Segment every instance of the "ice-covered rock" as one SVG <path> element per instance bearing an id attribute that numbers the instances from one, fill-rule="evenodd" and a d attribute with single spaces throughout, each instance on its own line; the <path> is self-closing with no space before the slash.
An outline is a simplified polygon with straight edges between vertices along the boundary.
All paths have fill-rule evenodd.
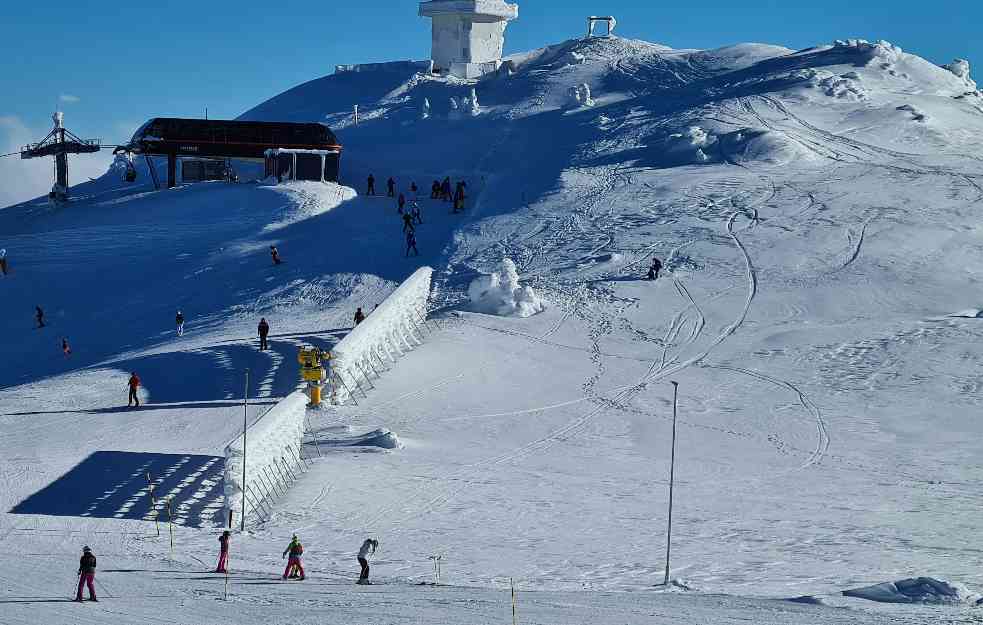
<path id="1" fill-rule="evenodd" d="M 681 160 L 690 163 L 705 163 L 711 160 L 710 152 L 717 142 L 717 136 L 699 126 L 691 126 L 682 132 L 669 135 L 666 142 L 666 153 L 677 161 Z"/>
<path id="2" fill-rule="evenodd" d="M 470 115 L 475 116 L 479 115 L 481 111 L 475 88 L 472 88 L 468 97 L 465 98 L 462 104 L 462 108 L 467 111 Z"/>
<path id="3" fill-rule="evenodd" d="M 568 65 L 578 65 L 586 63 L 586 57 L 583 55 L 575 51 L 570 51 L 564 58 L 564 62 Z"/>
<path id="4" fill-rule="evenodd" d="M 545 309 L 545 304 L 531 287 L 520 285 L 517 269 L 513 261 L 508 258 L 503 258 L 500 271 L 481 276 L 472 281 L 468 290 L 471 311 L 501 316 L 528 317 Z"/>
<path id="5" fill-rule="evenodd" d="M 912 105 L 903 105 L 896 107 L 896 110 L 903 111 L 911 113 L 912 119 L 916 121 L 922 122 L 926 120 L 927 116 L 926 114 Z"/>
<path id="6" fill-rule="evenodd" d="M 854 101 L 863 100 L 867 98 L 867 94 L 859 82 L 859 77 L 855 72 L 851 72 L 840 76 L 831 76 L 824 78 L 819 81 L 817 86 L 822 89 L 827 96 Z"/>
<path id="7" fill-rule="evenodd" d="M 918 577 L 882 583 L 860 588 L 843 591 L 844 596 L 859 598 L 886 603 L 968 604 L 977 604 L 983 597 L 978 593 L 971 592 L 966 586 L 960 583 L 950 582 L 929 577 Z"/>
<path id="8" fill-rule="evenodd" d="M 592 97 L 590 88 L 588 84 L 583 83 L 578 85 L 574 86 L 569 89 L 570 105 L 574 107 L 587 106 L 594 106 L 595 103 Z"/>
<path id="9" fill-rule="evenodd" d="M 971 67 L 969 62 L 964 59 L 956 59 L 951 63 L 943 65 L 942 67 L 964 81 L 970 90 L 976 90 L 977 86 L 975 81 L 971 77 Z"/>

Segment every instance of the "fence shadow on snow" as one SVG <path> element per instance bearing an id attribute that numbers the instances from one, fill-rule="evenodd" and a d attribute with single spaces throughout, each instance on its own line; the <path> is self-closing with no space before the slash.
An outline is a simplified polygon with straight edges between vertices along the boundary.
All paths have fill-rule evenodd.
<path id="1" fill-rule="evenodd" d="M 224 458 L 216 456 L 105 451 L 96 451 L 61 477 L 19 503 L 9 511 L 14 514 L 30 514 L 153 521 L 156 516 L 163 523 L 169 519 L 163 500 L 169 499 L 174 523 L 195 527 L 221 522 L 223 499 L 222 485 Z M 148 472 L 153 482 L 157 508 L 152 505 L 147 477 Z"/>

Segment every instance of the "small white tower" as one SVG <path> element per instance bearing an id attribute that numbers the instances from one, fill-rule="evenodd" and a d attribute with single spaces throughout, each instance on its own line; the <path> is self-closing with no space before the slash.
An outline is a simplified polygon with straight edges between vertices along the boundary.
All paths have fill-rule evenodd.
<path id="1" fill-rule="evenodd" d="M 420 3 L 419 15 L 432 18 L 432 58 L 436 70 L 463 78 L 476 78 L 486 73 L 497 70 L 501 63 L 505 31 L 508 21 L 518 18 L 518 5 L 499 0 L 432 0 Z"/>

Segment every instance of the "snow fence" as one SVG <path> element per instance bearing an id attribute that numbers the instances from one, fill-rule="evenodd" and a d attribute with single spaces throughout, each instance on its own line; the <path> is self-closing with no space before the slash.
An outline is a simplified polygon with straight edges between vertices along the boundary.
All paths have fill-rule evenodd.
<path id="1" fill-rule="evenodd" d="M 332 349 L 331 370 L 331 380 L 333 384 L 332 402 L 338 404 L 345 403 L 363 388 L 363 384 L 371 386 L 370 377 L 378 374 L 405 353 L 424 341 L 421 327 L 425 325 L 433 268 L 426 266 L 417 270 Z"/>
<path id="2" fill-rule="evenodd" d="M 230 509 L 237 520 L 243 512 L 247 519 L 261 510 L 265 500 L 275 497 L 277 492 L 282 492 L 290 478 L 302 464 L 299 454 L 305 429 L 306 407 L 309 399 L 303 392 L 297 391 L 280 401 L 246 430 L 245 450 L 241 434 L 225 448 L 224 494 L 227 520 Z M 243 481 L 243 464 L 245 460 L 245 481 Z"/>

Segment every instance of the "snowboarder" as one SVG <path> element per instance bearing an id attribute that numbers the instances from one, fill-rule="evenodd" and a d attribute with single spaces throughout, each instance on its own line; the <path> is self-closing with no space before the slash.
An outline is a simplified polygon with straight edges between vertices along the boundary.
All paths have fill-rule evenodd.
<path id="1" fill-rule="evenodd" d="M 422 212 L 420 206 L 415 200 L 411 205 L 411 213 L 414 220 L 419 224 L 423 224 L 422 217 Z"/>
<path id="2" fill-rule="evenodd" d="M 398 197 L 398 211 L 400 214 L 404 214 L 404 209 L 406 202 L 405 194 L 401 192 Z"/>
<path id="3" fill-rule="evenodd" d="M 441 186 L 441 199 L 445 201 L 451 201 L 452 197 L 451 193 L 450 178 L 446 176 Z"/>
<path id="4" fill-rule="evenodd" d="M 231 532 L 225 529 L 218 539 L 220 546 L 220 553 L 217 567 L 215 571 L 217 573 L 227 573 L 227 568 L 229 549 L 229 543 Z"/>
<path id="5" fill-rule="evenodd" d="M 141 406 L 138 398 L 137 391 L 140 385 L 140 379 L 135 372 L 131 372 L 131 375 L 128 381 L 129 394 L 128 399 L 128 407 L 134 403 L 137 407 Z"/>
<path id="6" fill-rule="evenodd" d="M 375 182 L 374 175 L 370 174 L 367 180 L 367 190 L 366 194 L 370 196 L 375 196 L 375 185 L 374 187 Z"/>
<path id="7" fill-rule="evenodd" d="M 62 344 L 62 349 L 63 353 L 66 358 L 70 357 L 72 352 L 66 337 L 63 337 Z"/>
<path id="8" fill-rule="evenodd" d="M 647 274 L 647 280 L 654 280 L 658 279 L 660 271 L 663 265 L 661 261 L 657 258 L 653 256 L 652 263 Z"/>
<path id="9" fill-rule="evenodd" d="M 410 189 L 410 197 L 412 202 L 416 202 L 418 199 L 418 188 L 415 182 L 411 182 Z"/>
<path id="10" fill-rule="evenodd" d="M 6 254 L 6 249 L 0 249 L 0 274 L 6 276 L 8 272 L 8 268 Z"/>
<path id="11" fill-rule="evenodd" d="M 282 260 L 281 259 L 277 247 L 271 244 L 270 249 L 271 256 L 274 264 L 277 265 L 281 264 Z"/>
<path id="12" fill-rule="evenodd" d="M 464 207 L 465 191 L 466 183 L 462 182 L 458 182 L 453 197 L 453 212 L 456 213 L 460 211 L 463 211 Z"/>
<path id="13" fill-rule="evenodd" d="M 76 597 L 74 601 L 79 602 L 83 602 L 83 586 L 87 586 L 89 594 L 90 601 L 98 602 L 95 591 L 94 584 L 94 579 L 97 561 L 89 546 L 85 546 L 80 560 L 78 573 L 79 579 Z"/>
<path id="14" fill-rule="evenodd" d="M 378 541 L 370 538 L 364 541 L 358 552 L 357 560 L 361 568 L 358 584 L 372 584 L 369 580 L 369 573 L 370 569 L 367 558 L 369 551 L 374 555 L 378 546 Z"/>
<path id="15" fill-rule="evenodd" d="M 263 351 L 268 349 L 268 345 L 267 338 L 269 331 L 269 325 L 265 318 L 266 317 L 262 317 L 258 325 L 258 333 L 260 340 L 260 350 Z"/>
<path id="16" fill-rule="evenodd" d="M 395 197 L 395 188 L 396 182 L 391 176 L 387 181 L 387 191 L 388 197 Z"/>
<path id="17" fill-rule="evenodd" d="M 358 307 L 354 315 L 354 325 L 357 326 L 366 319 L 365 315 L 363 312 L 361 307 Z"/>
<path id="18" fill-rule="evenodd" d="M 431 199 L 439 199 L 441 190 L 441 185 L 438 180 L 434 180 L 431 189 Z"/>
<path id="19" fill-rule="evenodd" d="M 179 337 L 183 336 L 183 332 L 185 320 L 183 315 L 181 311 L 178 311 L 175 318 L 177 335 Z"/>
<path id="20" fill-rule="evenodd" d="M 402 221 L 403 219 L 403 232 L 410 232 L 415 230 L 415 226 L 413 222 L 413 215 L 408 212 L 403 214 Z"/>
<path id="21" fill-rule="evenodd" d="M 287 579 L 295 570 L 299 572 L 299 580 L 305 580 L 305 574 L 301 558 L 304 552 L 303 547 L 296 535 L 293 535 L 291 541 L 288 546 L 284 551 L 282 557 L 286 557 L 289 554 L 288 562 L 283 574 L 282 579 Z"/>
<path id="22" fill-rule="evenodd" d="M 39 305 L 36 308 L 36 312 L 35 316 L 38 328 L 41 328 L 45 327 L 44 318 L 44 312 Z"/>
<path id="23" fill-rule="evenodd" d="M 415 234 L 413 230 L 408 231 L 406 234 L 406 242 L 407 246 L 406 253 L 406 257 L 409 257 L 411 249 L 413 251 L 415 256 L 420 255 L 417 248 Z"/>

